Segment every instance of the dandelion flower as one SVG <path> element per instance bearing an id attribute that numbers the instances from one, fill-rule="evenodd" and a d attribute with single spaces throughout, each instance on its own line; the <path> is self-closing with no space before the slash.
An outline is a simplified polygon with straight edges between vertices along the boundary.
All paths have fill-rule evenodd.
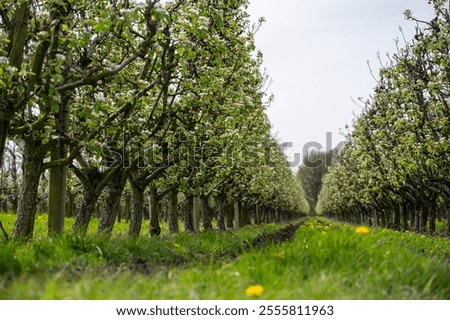
<path id="1" fill-rule="evenodd" d="M 264 292 L 264 288 L 260 285 L 253 285 L 249 287 L 245 290 L 245 295 L 248 297 L 257 297 L 261 296 Z"/>
<path id="2" fill-rule="evenodd" d="M 42 215 L 39 215 L 37 218 L 38 221 L 42 222 L 44 220 Z"/>
<path id="3" fill-rule="evenodd" d="M 173 243 L 173 246 L 177 248 L 178 248 L 182 247 L 177 243 Z"/>
<path id="4" fill-rule="evenodd" d="M 355 229 L 355 231 L 356 233 L 361 234 L 367 234 L 369 233 L 369 229 L 368 228 L 364 226 L 361 226 Z"/>
<path id="5" fill-rule="evenodd" d="M 285 253 L 283 252 L 278 252 L 271 254 L 276 258 L 281 259 L 285 259 Z"/>

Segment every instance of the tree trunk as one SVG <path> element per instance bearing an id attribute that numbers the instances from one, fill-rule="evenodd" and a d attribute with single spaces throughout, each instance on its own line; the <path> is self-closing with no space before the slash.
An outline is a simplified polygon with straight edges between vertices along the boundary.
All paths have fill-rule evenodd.
<path id="1" fill-rule="evenodd" d="M 405 208 L 403 205 L 404 204 L 400 204 L 399 210 L 400 208 L 400 213 L 402 221 L 402 229 L 403 231 L 407 231 L 409 229 L 408 224 L 408 211 L 407 213 L 408 207 Z"/>
<path id="2" fill-rule="evenodd" d="M 66 212 L 67 217 L 73 217 L 74 213 L 74 194 L 70 191 L 72 190 L 68 190 L 67 193 L 68 198 Z"/>
<path id="3" fill-rule="evenodd" d="M 48 235 L 58 234 L 62 234 L 64 229 L 64 224 L 66 213 L 66 195 L 67 173 L 67 167 L 64 165 L 61 165 L 50 168 L 50 171 L 48 213 Z M 66 146 L 63 140 L 68 131 L 69 121 L 69 113 L 67 109 L 68 108 L 69 98 L 67 95 L 63 95 L 58 114 L 56 118 L 57 131 L 56 132 L 58 139 L 52 148 L 51 153 L 51 161 L 55 161 L 63 159 L 66 157 Z"/>
<path id="4" fill-rule="evenodd" d="M 74 232 L 86 233 L 93 213 L 98 199 L 101 193 L 96 191 L 96 182 L 93 183 L 89 183 L 89 185 L 83 185 L 83 197 L 81 206 L 73 227 Z"/>
<path id="5" fill-rule="evenodd" d="M 130 183 L 132 191 L 132 209 L 130 223 L 129 227 L 128 236 L 133 237 L 139 237 L 140 235 L 142 224 L 143 215 L 144 207 L 144 197 L 145 187 L 143 187 L 131 179 L 130 178 Z"/>
<path id="6" fill-rule="evenodd" d="M 201 204 L 202 218 L 203 226 L 204 230 L 211 230 L 212 228 L 211 215 L 211 211 L 208 204 L 208 198 L 205 196 L 201 196 L 200 199 Z"/>
<path id="7" fill-rule="evenodd" d="M 434 206 L 430 206 L 428 210 L 429 210 L 429 233 L 432 235 L 436 234 L 436 207 Z"/>
<path id="8" fill-rule="evenodd" d="M 10 120 L 9 119 L 5 119 L 1 121 L 0 122 L 0 168 L 3 164 L 4 152 L 5 151 L 6 143 L 8 136 L 10 124 Z"/>
<path id="9" fill-rule="evenodd" d="M 409 224 L 409 230 L 414 230 L 415 220 L 415 208 L 412 206 L 408 206 Z"/>
<path id="10" fill-rule="evenodd" d="M 386 212 L 387 211 L 383 210 L 381 212 L 381 226 L 384 228 L 388 227 L 387 226 Z"/>
<path id="11" fill-rule="evenodd" d="M 239 201 L 235 201 L 233 206 L 234 210 L 234 227 L 237 229 L 241 227 L 240 207 L 239 202 Z"/>
<path id="12" fill-rule="evenodd" d="M 414 231 L 419 232 L 420 230 L 420 220 L 421 210 L 416 207 L 414 210 Z"/>
<path id="13" fill-rule="evenodd" d="M 129 223 L 131 216 L 131 200 L 130 195 L 128 191 L 126 191 L 125 194 L 125 218 L 127 223 Z"/>
<path id="14" fill-rule="evenodd" d="M 244 204 L 240 206 L 240 227 L 243 227 L 248 225 L 251 224 L 250 218 L 251 214 L 251 207 L 246 203 L 244 203 Z"/>
<path id="15" fill-rule="evenodd" d="M 200 231 L 200 200 L 198 196 L 194 197 L 193 206 L 193 221 L 194 229 L 196 232 Z"/>
<path id="16" fill-rule="evenodd" d="M 64 229 L 64 224 L 66 213 L 66 172 L 67 170 L 65 166 L 58 166 L 50 169 L 49 189 L 48 206 L 48 232 L 49 236 L 58 234 L 62 234 Z M 51 161 L 61 159 L 56 157 L 52 153 Z"/>
<path id="17" fill-rule="evenodd" d="M 120 199 L 119 201 L 119 205 L 117 213 L 117 222 L 120 223 L 122 219 L 123 206 L 120 205 Z"/>
<path id="18" fill-rule="evenodd" d="M 123 170 L 117 173 L 116 177 L 109 182 L 107 188 L 108 190 L 105 201 L 105 205 L 102 211 L 97 233 L 104 233 L 110 235 L 112 232 L 116 218 L 120 209 L 120 201 L 126 182 L 126 175 Z"/>
<path id="19" fill-rule="evenodd" d="M 399 231 L 401 228 L 401 206 L 399 203 L 393 211 L 393 229 Z"/>
<path id="20" fill-rule="evenodd" d="M 10 22 L 11 24 L 8 31 L 2 34 L 2 38 L 7 35 L 8 41 L 6 49 L 6 55 L 9 61 L 9 65 L 19 71 L 21 70 L 25 50 L 28 37 L 31 1 L 24 1 L 19 3 L 15 12 L 10 11 L 13 15 Z M 1 94 L 2 106 L 0 116 L 0 166 L 3 166 L 3 160 L 6 143 L 9 133 L 11 122 L 16 112 L 22 110 L 16 110 L 14 107 L 17 101 L 4 101 L 6 95 Z M 24 228 L 29 229 L 29 226 Z M 2 89 L 0 93 L 4 92 Z M 33 231 L 31 227 L 31 233 Z"/>
<path id="21" fill-rule="evenodd" d="M 195 231 L 193 221 L 193 206 L 194 200 L 193 196 L 187 196 L 184 206 L 184 230 L 188 232 L 193 232 Z"/>
<path id="22" fill-rule="evenodd" d="M 177 208 L 178 202 L 177 198 L 178 192 L 178 190 L 174 190 L 169 193 L 168 197 L 168 216 L 169 232 L 172 233 L 178 233 L 179 231 L 178 218 L 178 206 Z"/>
<path id="23" fill-rule="evenodd" d="M 422 208 L 421 211 L 420 228 L 420 232 L 426 233 L 427 231 L 428 213 L 427 209 L 426 208 Z"/>
<path id="24" fill-rule="evenodd" d="M 22 170 L 23 174 L 21 187 L 19 193 L 17 216 L 13 230 L 13 237 L 16 239 L 31 240 L 33 236 L 33 232 L 36 212 L 37 198 L 41 173 L 43 170 L 43 160 L 45 156 L 45 150 L 39 141 L 31 141 L 26 141 L 23 155 L 22 166 Z"/>
<path id="25" fill-rule="evenodd" d="M 150 194 L 150 205 L 149 203 L 150 211 L 150 227 L 149 232 L 152 237 L 160 235 L 161 231 L 160 225 L 159 222 L 159 204 L 157 190 L 156 186 L 150 185 L 149 196 Z"/>
<path id="26" fill-rule="evenodd" d="M 226 230 L 225 221 L 226 212 L 225 207 L 225 200 L 223 195 L 219 194 L 218 198 L 217 196 L 218 212 L 217 225 L 220 231 L 221 230 Z"/>
<path id="27" fill-rule="evenodd" d="M 261 220 L 260 219 L 260 208 L 259 204 L 255 204 L 254 222 L 255 225 L 259 225 Z"/>
<path id="28" fill-rule="evenodd" d="M 233 229 L 234 227 L 233 223 L 234 217 L 233 205 L 225 203 L 225 218 L 226 228 L 229 229 Z"/>

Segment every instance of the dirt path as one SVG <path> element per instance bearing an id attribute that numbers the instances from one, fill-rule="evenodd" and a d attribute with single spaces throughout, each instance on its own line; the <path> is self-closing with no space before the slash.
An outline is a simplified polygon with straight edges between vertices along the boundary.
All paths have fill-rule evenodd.
<path id="1" fill-rule="evenodd" d="M 254 239 L 251 244 L 244 244 L 241 248 L 234 252 L 229 252 L 222 256 L 218 256 L 214 257 L 214 263 L 220 263 L 233 260 L 240 256 L 240 255 L 253 249 L 261 249 L 267 245 L 278 244 L 289 241 L 292 241 L 295 235 L 296 230 L 304 223 L 304 218 L 301 222 L 297 222 L 286 227 L 274 233 L 263 233 Z M 209 255 L 198 253 L 200 254 L 190 258 L 181 258 L 156 265 L 139 257 L 134 257 L 132 262 L 121 267 L 125 269 L 133 272 L 150 275 L 156 271 L 170 267 L 186 267 L 202 261 L 202 263 L 208 263 L 212 261 Z"/>
<path id="2" fill-rule="evenodd" d="M 275 233 L 269 233 L 263 234 L 254 239 L 253 243 L 253 247 L 258 248 L 264 247 L 269 244 L 279 244 L 288 241 L 292 241 L 295 235 L 296 230 L 301 226 L 303 222 L 299 223 L 292 225 L 290 225 L 283 229 Z"/>

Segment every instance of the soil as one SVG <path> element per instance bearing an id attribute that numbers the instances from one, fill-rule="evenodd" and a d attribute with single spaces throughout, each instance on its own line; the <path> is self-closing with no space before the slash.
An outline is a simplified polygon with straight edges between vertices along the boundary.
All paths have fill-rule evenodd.
<path id="1" fill-rule="evenodd" d="M 270 234 L 270 233 L 263 234 L 254 239 L 253 243 L 253 247 L 260 248 L 266 245 L 271 244 L 277 244 L 289 241 L 290 242 L 292 241 L 295 235 L 296 230 L 298 229 L 301 224 L 296 224 L 294 225 L 290 225 L 283 229 L 275 233 Z"/>
<path id="2" fill-rule="evenodd" d="M 263 233 L 253 240 L 251 245 L 248 243 L 243 245 L 241 249 L 235 252 L 229 252 L 221 256 L 214 257 L 214 263 L 219 263 L 232 260 L 236 258 L 241 254 L 253 248 L 260 249 L 271 244 L 278 244 L 289 241 L 289 242 L 293 240 L 296 231 L 302 223 L 296 223 L 298 224 L 288 226 L 275 233 Z M 190 263 L 180 257 L 179 259 L 168 261 L 158 264 L 153 263 L 140 257 L 134 257 L 131 262 L 121 266 L 125 269 L 137 273 L 149 275 L 158 270 L 171 267 L 180 267 L 189 265 Z M 202 261 L 211 261 L 211 257 L 209 256 L 199 254 L 195 259 L 197 262 Z"/>

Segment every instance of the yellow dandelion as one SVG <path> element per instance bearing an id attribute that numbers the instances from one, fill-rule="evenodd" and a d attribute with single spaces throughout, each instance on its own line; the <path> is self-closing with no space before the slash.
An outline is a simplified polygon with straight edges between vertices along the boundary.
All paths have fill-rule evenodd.
<path id="1" fill-rule="evenodd" d="M 367 234 L 369 233 L 369 229 L 368 228 L 364 226 L 361 226 L 355 229 L 355 231 L 356 233 L 361 234 Z"/>
<path id="2" fill-rule="evenodd" d="M 42 215 L 39 215 L 37 218 L 38 221 L 42 222 L 44 219 Z"/>
<path id="3" fill-rule="evenodd" d="M 312 224 L 310 224 L 309 227 L 312 231 L 313 230 L 315 226 Z"/>
<path id="4" fill-rule="evenodd" d="M 249 287 L 245 290 L 245 295 L 248 297 L 257 297 L 261 296 L 264 292 L 264 288 L 260 285 L 253 285 Z"/>
<path id="5" fill-rule="evenodd" d="M 175 243 L 173 243 L 173 246 L 177 248 L 180 248 L 181 246 L 179 244 Z"/>
<path id="6" fill-rule="evenodd" d="M 328 230 L 329 228 L 329 226 L 325 226 L 324 230 Z"/>
<path id="7" fill-rule="evenodd" d="M 321 235 L 325 236 L 323 235 L 327 235 L 327 232 L 323 231 L 322 230 Z"/>
<path id="8" fill-rule="evenodd" d="M 271 254 L 276 258 L 281 259 L 285 259 L 285 253 L 283 252 L 278 252 Z"/>

